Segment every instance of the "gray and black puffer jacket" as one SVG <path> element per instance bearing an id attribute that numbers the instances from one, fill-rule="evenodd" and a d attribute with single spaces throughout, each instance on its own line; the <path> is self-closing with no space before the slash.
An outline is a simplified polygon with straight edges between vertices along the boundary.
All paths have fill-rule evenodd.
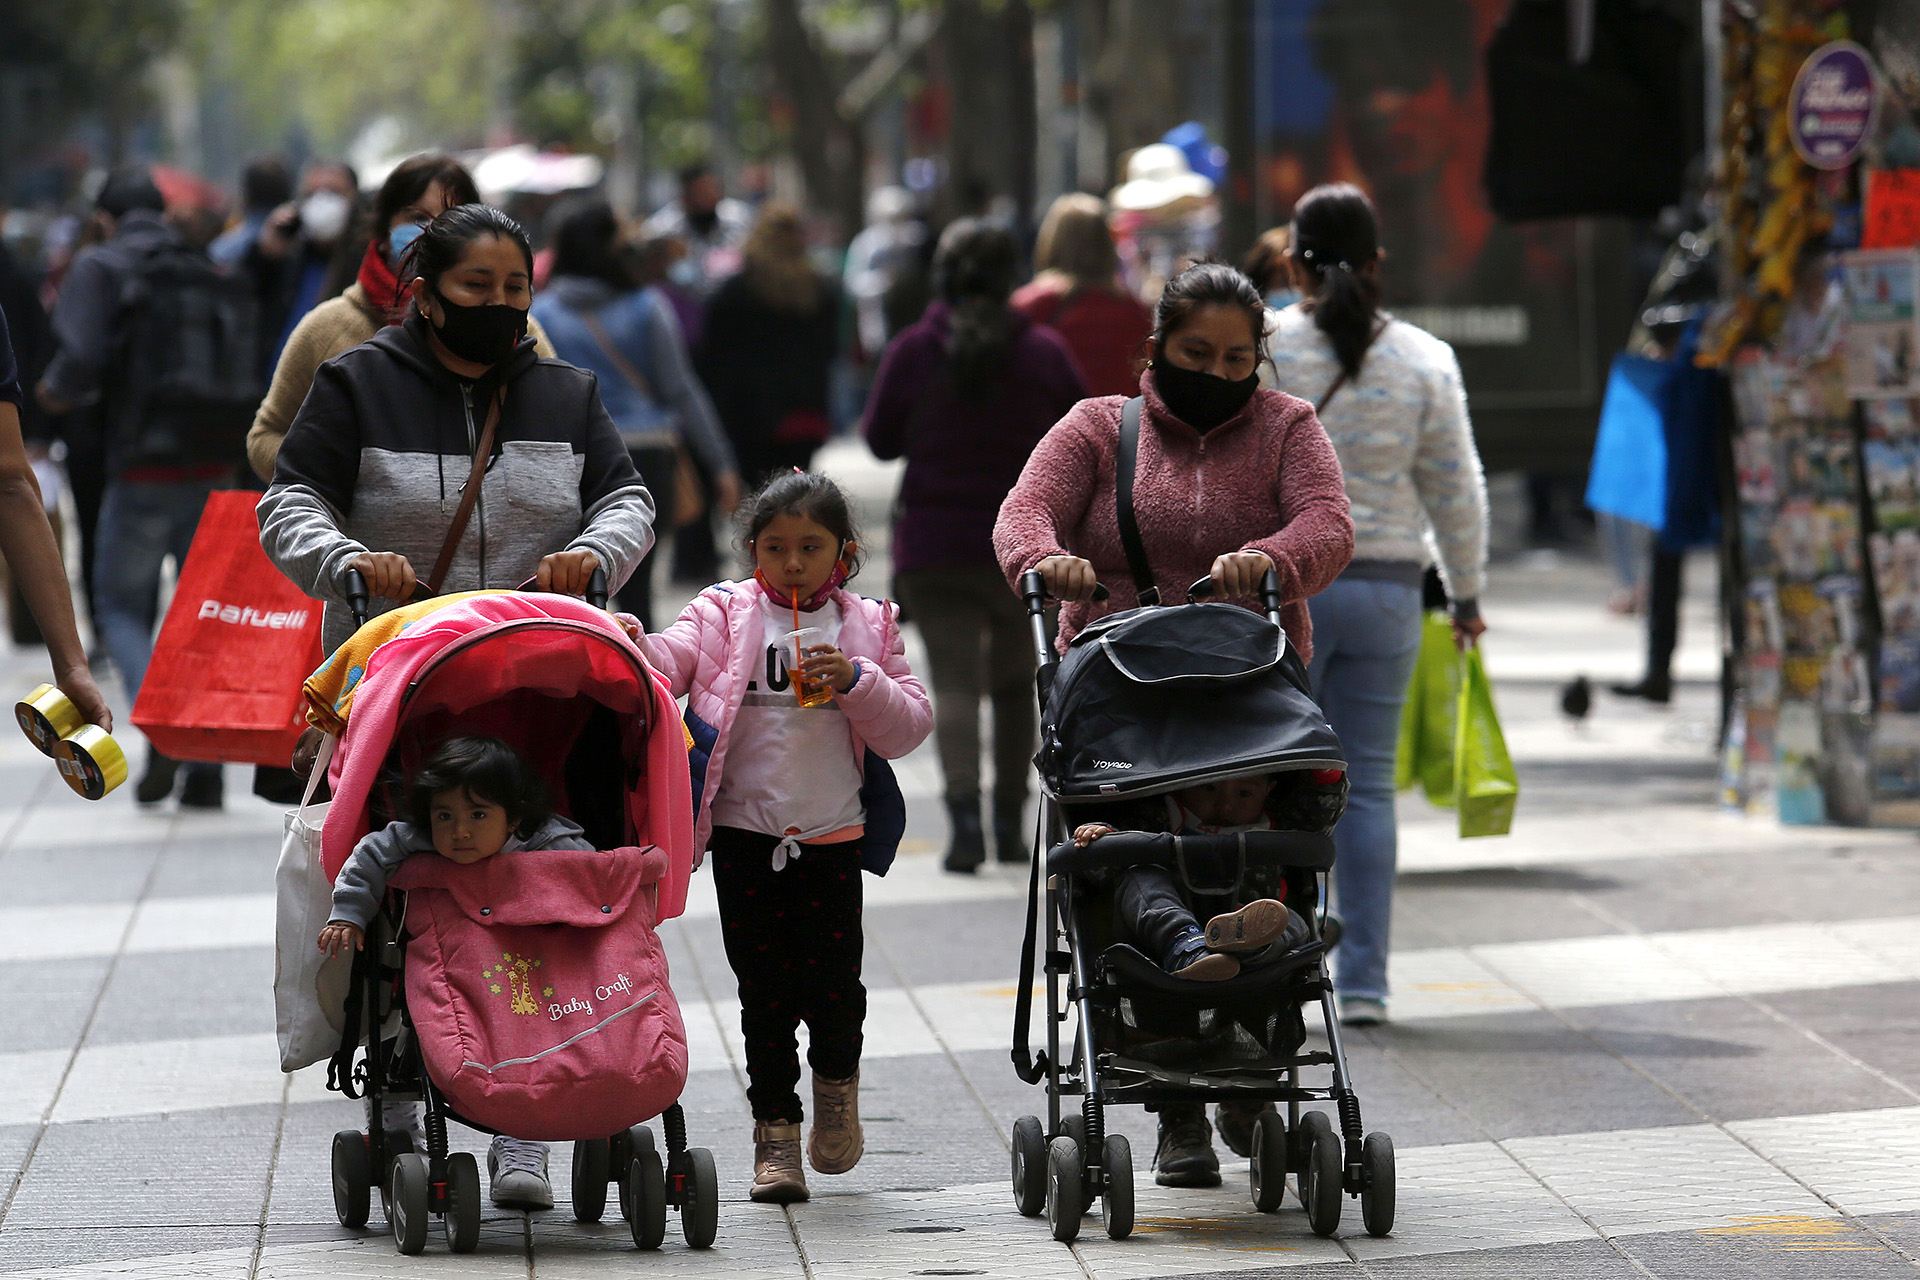
<path id="1" fill-rule="evenodd" d="M 324 642 L 330 651 L 352 634 L 343 581 L 350 561 L 365 551 L 405 554 L 423 581 L 434 566 L 461 498 L 491 397 L 504 384 L 504 405 L 480 496 L 441 589 L 445 593 L 516 586 L 533 576 L 543 556 L 563 550 L 589 549 L 607 570 L 611 590 L 625 581 L 653 544 L 654 505 L 601 401 L 594 374 L 559 360 L 537 357 L 530 338 L 480 380 L 468 384 L 441 365 L 427 345 L 424 320 L 417 315 L 321 365 L 279 453 L 273 484 L 257 505 L 262 547 L 284 574 L 314 598 L 328 602 Z M 395 603 L 378 600 L 375 613 Z"/>

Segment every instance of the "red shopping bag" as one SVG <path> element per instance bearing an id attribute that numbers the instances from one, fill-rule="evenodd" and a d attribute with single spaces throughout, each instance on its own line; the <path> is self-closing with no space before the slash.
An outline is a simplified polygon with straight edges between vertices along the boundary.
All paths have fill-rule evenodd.
<path id="1" fill-rule="evenodd" d="M 322 609 L 279 572 L 261 549 L 255 507 L 260 495 L 244 489 L 211 493 L 202 515 L 131 717 L 158 750 L 177 759 L 286 766 L 304 725 L 302 681 L 321 662 Z"/>

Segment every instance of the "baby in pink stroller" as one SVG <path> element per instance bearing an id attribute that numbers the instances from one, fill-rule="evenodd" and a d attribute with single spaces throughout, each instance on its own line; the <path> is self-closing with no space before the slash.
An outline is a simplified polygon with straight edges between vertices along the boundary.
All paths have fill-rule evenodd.
<path id="1" fill-rule="evenodd" d="M 683 736 L 672 698 L 610 615 L 564 596 L 498 593 L 464 597 L 414 619 L 367 659 L 330 772 L 334 795 L 322 834 L 322 867 L 335 877 L 335 907 L 321 946 L 357 947 L 341 1046 L 330 1067 L 329 1086 L 367 1102 L 368 1128 L 337 1133 L 332 1152 L 336 1211 L 344 1226 L 364 1225 L 378 1185 L 399 1250 L 417 1254 L 436 1215 L 454 1252 L 477 1246 L 481 1211 L 478 1163 L 470 1153 L 448 1151 L 447 1120 L 493 1133 L 494 1200 L 540 1204 L 547 1141 L 572 1140 L 574 1216 L 597 1221 L 614 1182 L 638 1247 L 662 1243 L 668 1207 L 678 1207 L 689 1246 L 710 1246 L 717 1232 L 718 1185 L 709 1153 L 688 1147 L 678 1097 L 686 1081 L 686 1038 L 655 926 L 683 909 L 691 863 L 691 795 Z M 662 1116 L 667 1150 L 664 1166 L 645 1120 Z M 537 822 L 540 795 L 552 796 L 554 815 Z"/>

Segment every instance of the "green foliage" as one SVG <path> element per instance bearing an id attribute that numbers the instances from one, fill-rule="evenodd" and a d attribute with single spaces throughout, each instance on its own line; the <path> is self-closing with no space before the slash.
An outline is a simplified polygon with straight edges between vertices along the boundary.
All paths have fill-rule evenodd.
<path id="1" fill-rule="evenodd" d="M 494 87 L 510 64 L 512 40 L 505 22 L 512 9 L 492 0 L 408 0 L 399 6 L 387 0 L 180 0 L 189 8 L 196 58 L 208 80 L 228 87 L 258 146 L 272 146 L 297 128 L 322 151 L 340 151 L 366 124 L 388 115 L 406 122 L 410 144 L 471 145 L 480 142 L 494 101 Z"/>

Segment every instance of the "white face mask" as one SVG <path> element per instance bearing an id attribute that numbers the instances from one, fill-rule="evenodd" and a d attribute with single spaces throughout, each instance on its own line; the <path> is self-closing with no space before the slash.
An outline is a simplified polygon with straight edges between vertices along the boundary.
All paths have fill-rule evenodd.
<path id="1" fill-rule="evenodd" d="M 307 238 L 324 243 L 336 242 L 345 231 L 352 206 L 347 197 L 332 189 L 321 189 L 311 193 L 300 202 L 299 212 L 301 229 Z"/>

